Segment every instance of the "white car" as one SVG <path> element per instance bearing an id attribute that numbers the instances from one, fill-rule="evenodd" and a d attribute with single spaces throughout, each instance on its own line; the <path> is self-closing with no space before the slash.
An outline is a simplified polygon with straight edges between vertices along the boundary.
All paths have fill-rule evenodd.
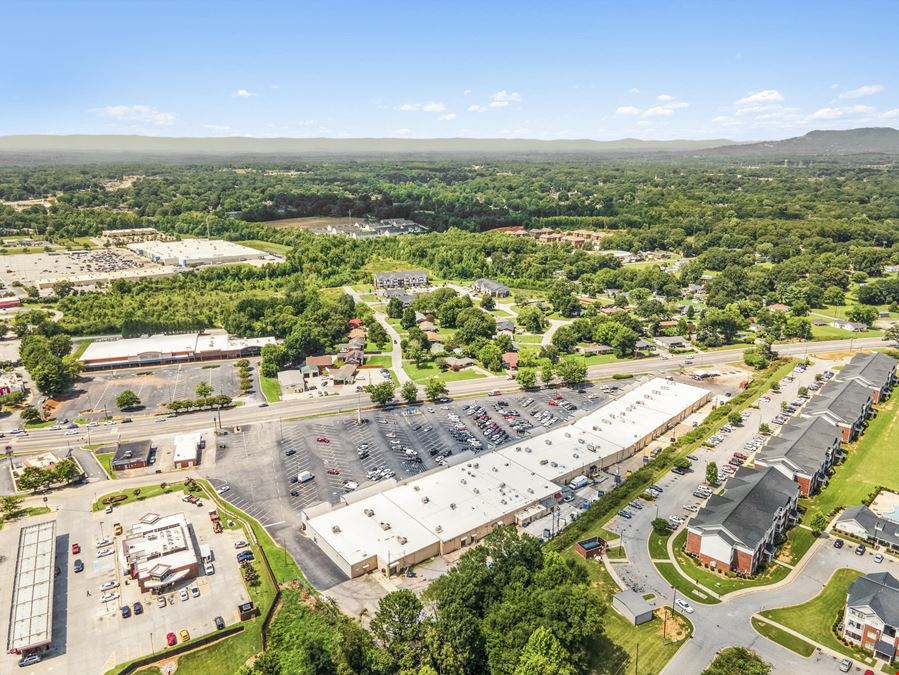
<path id="1" fill-rule="evenodd" d="M 101 584 L 99 590 L 102 591 L 106 591 L 115 588 L 119 586 L 118 582 L 114 581 L 108 581 Z"/>
<path id="2" fill-rule="evenodd" d="M 105 548 L 107 549 L 99 550 L 96 556 L 98 558 L 106 557 L 114 554 L 114 549 L 112 548 Z"/>
<path id="3" fill-rule="evenodd" d="M 78 435 L 79 431 L 75 429 L 71 429 L 64 432 L 64 435 L 69 436 L 74 435 Z"/>
<path id="4" fill-rule="evenodd" d="M 223 485 L 216 488 L 216 492 L 221 495 L 222 494 L 230 490 L 230 486 L 228 485 Z"/>
<path id="5" fill-rule="evenodd" d="M 199 588 L 195 585 L 190 587 L 190 592 L 192 597 L 195 597 L 193 598 L 199 597 L 200 593 Z"/>
<path id="6" fill-rule="evenodd" d="M 117 592 L 113 592 L 102 595 L 100 599 L 102 603 L 105 603 L 119 599 L 119 595 Z"/>
<path id="7" fill-rule="evenodd" d="M 245 540 L 240 540 L 234 543 L 234 548 L 236 549 L 240 549 L 245 548 L 249 545 L 247 541 Z"/>
<path id="8" fill-rule="evenodd" d="M 96 541 L 95 545 L 97 548 L 101 548 L 112 545 L 112 540 L 104 538 Z"/>
<path id="9" fill-rule="evenodd" d="M 204 566 L 204 571 L 206 575 L 212 575 L 216 572 L 212 563 L 206 563 L 205 568 Z"/>
<path id="10" fill-rule="evenodd" d="M 181 601 L 186 601 L 189 599 L 189 595 L 187 589 L 182 589 L 179 593 L 179 597 Z"/>
<path id="11" fill-rule="evenodd" d="M 694 610 L 691 605 L 687 602 L 681 599 L 677 599 L 675 602 L 678 608 L 679 608 L 688 614 L 693 614 Z"/>

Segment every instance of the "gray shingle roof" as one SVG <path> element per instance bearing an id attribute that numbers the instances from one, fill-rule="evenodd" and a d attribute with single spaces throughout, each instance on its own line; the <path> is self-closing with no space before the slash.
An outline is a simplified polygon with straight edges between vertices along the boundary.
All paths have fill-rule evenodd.
<path id="1" fill-rule="evenodd" d="M 779 434 L 770 438 L 768 442 L 758 453 L 757 458 L 768 464 L 781 459 L 791 464 L 795 469 L 811 475 L 820 470 L 825 461 L 827 452 L 841 437 L 839 429 L 824 417 L 817 416 L 812 418 L 801 419 L 792 419 L 783 426 Z"/>
<path id="2" fill-rule="evenodd" d="M 754 550 L 764 538 L 778 509 L 783 508 L 798 492 L 799 486 L 775 469 L 770 467 L 759 470 L 740 468 L 728 482 L 726 492 L 722 495 L 713 495 L 706 504 L 689 523 L 692 528 L 714 530 L 722 528 L 732 535 L 736 542 Z"/>
<path id="3" fill-rule="evenodd" d="M 899 581 L 887 572 L 880 572 L 860 577 L 850 585 L 849 590 L 847 604 L 854 607 L 869 606 L 885 624 L 894 627 L 899 626 Z"/>
<path id="4" fill-rule="evenodd" d="M 847 507 L 835 524 L 854 521 L 864 528 L 868 536 L 888 543 L 894 546 L 899 546 L 899 524 L 889 519 L 879 517 L 868 507 L 864 505 Z"/>
<path id="5" fill-rule="evenodd" d="M 803 411 L 803 415 L 810 416 L 828 413 L 835 419 L 846 424 L 853 424 L 858 420 L 860 412 L 865 405 L 869 405 L 872 399 L 872 392 L 865 386 L 854 380 L 828 382 L 812 400 L 807 403 Z"/>
<path id="6" fill-rule="evenodd" d="M 856 354 L 837 376 L 838 380 L 843 381 L 857 378 L 878 388 L 884 388 L 895 376 L 897 361 L 883 353 L 875 352 L 873 353 L 862 353 Z"/>

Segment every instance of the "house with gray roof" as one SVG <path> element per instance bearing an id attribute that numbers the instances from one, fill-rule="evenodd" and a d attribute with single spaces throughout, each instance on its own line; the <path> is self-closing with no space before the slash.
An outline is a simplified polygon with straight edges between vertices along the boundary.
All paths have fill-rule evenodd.
<path id="1" fill-rule="evenodd" d="M 763 448 L 755 456 L 755 466 L 774 467 L 785 476 L 799 484 L 801 496 L 808 496 L 815 493 L 826 480 L 826 474 L 838 455 L 841 443 L 842 435 L 836 424 L 823 415 L 807 418 L 793 418 L 781 427 L 780 433 L 771 437 Z"/>
<path id="2" fill-rule="evenodd" d="M 802 412 L 802 417 L 824 416 L 841 428 L 844 443 L 855 439 L 861 432 L 867 419 L 873 412 L 873 392 L 869 388 L 853 379 L 840 381 L 835 380 L 827 383 L 812 400 L 805 405 Z"/>
<path id="3" fill-rule="evenodd" d="M 899 523 L 887 518 L 879 516 L 867 506 L 860 505 L 846 508 L 834 524 L 834 529 L 873 544 L 886 546 L 899 552 Z"/>
<path id="4" fill-rule="evenodd" d="M 722 493 L 713 495 L 694 517 L 688 521 L 686 552 L 707 565 L 744 574 L 753 574 L 763 562 L 771 560 L 784 531 L 796 520 L 799 486 L 772 466 L 761 469 L 740 468 L 728 482 L 726 490 Z"/>
<path id="5" fill-rule="evenodd" d="M 496 318 L 495 322 L 496 324 L 496 329 L 497 333 L 506 332 L 514 332 L 514 324 L 512 320 L 507 318 Z"/>
<path id="6" fill-rule="evenodd" d="M 858 645 L 863 649 L 872 652 L 874 656 L 891 663 L 895 660 L 899 638 L 896 633 L 899 629 L 899 581 L 887 571 L 861 576 L 850 585 L 847 596 L 843 625 L 843 637 L 850 642 Z"/>
<path id="7" fill-rule="evenodd" d="M 666 349 L 684 349 L 689 347 L 690 343 L 688 339 L 681 336 L 658 336 L 653 338 L 655 344 Z"/>
<path id="8" fill-rule="evenodd" d="M 404 308 L 409 307 L 415 299 L 415 296 L 407 293 L 400 289 L 392 288 L 394 289 L 388 289 L 384 291 L 384 295 L 388 300 L 394 298 L 398 300 Z"/>
<path id="9" fill-rule="evenodd" d="M 428 272 L 421 270 L 415 270 L 411 271 L 380 272 L 373 275 L 373 285 L 376 290 L 402 288 L 423 287 L 428 285 Z"/>
<path id="10" fill-rule="evenodd" d="M 839 381 L 846 381 L 853 380 L 871 389 L 874 395 L 873 402 L 878 403 L 886 399 L 897 380 L 897 360 L 885 354 L 878 352 L 856 354 L 837 375 L 835 379 Z"/>
<path id="11" fill-rule="evenodd" d="M 510 295 L 510 291 L 509 287 L 494 280 L 486 279 L 478 279 L 471 284 L 472 289 L 481 294 L 496 297 L 506 297 Z"/>

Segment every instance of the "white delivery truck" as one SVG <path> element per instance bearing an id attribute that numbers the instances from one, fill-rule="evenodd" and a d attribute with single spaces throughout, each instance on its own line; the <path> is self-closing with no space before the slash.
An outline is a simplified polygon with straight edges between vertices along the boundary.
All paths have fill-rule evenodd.
<path id="1" fill-rule="evenodd" d="M 575 491 L 589 484 L 589 479 L 583 475 L 579 475 L 574 478 L 569 482 L 568 486 L 571 490 Z"/>
<path id="2" fill-rule="evenodd" d="M 303 483 L 308 482 L 314 479 L 314 474 L 310 471 L 303 471 L 298 474 L 298 482 Z"/>

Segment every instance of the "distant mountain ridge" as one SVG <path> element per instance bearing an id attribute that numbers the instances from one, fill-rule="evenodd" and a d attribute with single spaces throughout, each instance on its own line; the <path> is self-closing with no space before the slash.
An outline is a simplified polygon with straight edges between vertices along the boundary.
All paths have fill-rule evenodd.
<path id="1" fill-rule="evenodd" d="M 321 138 L 184 137 L 159 137 L 132 135 L 22 135 L 0 136 L 0 164 L 91 161 L 143 161 L 178 162 L 237 159 L 246 160 L 275 160 L 337 158 L 352 159 L 453 159 L 472 158 L 495 159 L 579 159 L 721 157 L 764 157 L 769 158 L 807 156 L 899 155 L 899 130 L 883 127 L 810 132 L 802 136 L 783 140 L 749 143 L 738 143 L 727 139 L 654 141 L 628 138 L 615 141 L 451 138 L 418 139 L 366 138 L 343 139 Z"/>

